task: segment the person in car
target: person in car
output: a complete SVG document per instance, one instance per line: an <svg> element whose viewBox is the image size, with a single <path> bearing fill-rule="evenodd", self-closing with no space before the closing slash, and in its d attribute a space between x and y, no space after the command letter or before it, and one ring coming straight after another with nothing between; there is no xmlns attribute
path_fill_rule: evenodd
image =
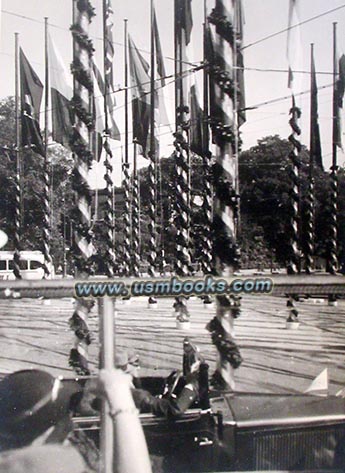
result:
<svg viewBox="0 0 345 473"><path fill-rule="evenodd" d="M139 361L139 357L131 351L123 350L118 350L115 356L115 366L131 376L132 386L131 390L135 405L141 413L151 413L157 416L169 418L182 415L192 404L198 396L198 374L199 362L195 363L190 373L185 380L185 384L180 394L176 397L161 398L154 396L146 390L141 389L140 381L138 377ZM99 415L100 405L99 401L93 393L93 386L94 380L92 379L86 383L83 397L79 405L79 413L82 415Z"/></svg>

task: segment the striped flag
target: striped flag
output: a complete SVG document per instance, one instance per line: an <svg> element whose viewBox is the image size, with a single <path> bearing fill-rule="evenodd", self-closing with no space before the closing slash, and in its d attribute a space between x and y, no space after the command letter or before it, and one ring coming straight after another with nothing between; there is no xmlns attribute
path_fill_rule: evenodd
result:
<svg viewBox="0 0 345 473"><path fill-rule="evenodd" d="M65 66L59 52L56 47L50 35L48 35L48 48L50 76L51 95L52 107L52 132L53 140L61 144L65 147L69 148L69 142L71 134L73 130L73 114L70 106L70 102L73 96L73 84L72 77Z"/></svg>
<svg viewBox="0 0 345 473"><path fill-rule="evenodd" d="M22 145L31 147L35 152L45 157L45 152L39 124L39 118L43 89L43 85L38 76L31 66L23 52L23 51L20 47L20 78L21 100Z"/></svg>
<svg viewBox="0 0 345 473"><path fill-rule="evenodd" d="M105 80L106 90L110 89L113 90L113 66L114 50L112 30L113 24L112 15L113 17L113 11L112 6L110 0L104 0L104 12L105 30L104 37L105 45L104 49L105 55L104 59L105 71Z"/></svg>

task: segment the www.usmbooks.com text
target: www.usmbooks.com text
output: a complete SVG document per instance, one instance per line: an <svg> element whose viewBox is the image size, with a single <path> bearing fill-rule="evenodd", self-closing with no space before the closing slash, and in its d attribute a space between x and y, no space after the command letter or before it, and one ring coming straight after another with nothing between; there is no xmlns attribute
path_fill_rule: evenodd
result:
<svg viewBox="0 0 345 473"><path fill-rule="evenodd" d="M263 294L267 294L271 292L273 287L273 281L269 278L242 278L224 279L210 276L200 279L181 279L176 277L172 277L168 279L144 280L135 280L128 283L123 281L85 282L87 281L75 283L75 293L77 297L125 297L148 296L173 297L194 295L199 296L235 295L252 293Z"/></svg>

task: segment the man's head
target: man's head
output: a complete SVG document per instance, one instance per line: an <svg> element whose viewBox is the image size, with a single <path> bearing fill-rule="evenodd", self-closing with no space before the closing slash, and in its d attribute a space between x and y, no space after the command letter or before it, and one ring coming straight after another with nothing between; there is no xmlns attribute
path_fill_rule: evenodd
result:
<svg viewBox="0 0 345 473"><path fill-rule="evenodd" d="M29 445L40 438L45 438L42 442L62 442L71 429L70 418L70 409L72 397L79 391L78 383L71 382L68 386L63 384L61 378L55 378L50 374L40 370L22 370L6 376L0 383L0 444L2 449L17 448Z"/></svg>
<svg viewBox="0 0 345 473"><path fill-rule="evenodd" d="M138 371L140 368L139 360L139 356L134 350L130 349L126 350L125 349L121 349L116 351L114 363L116 368L120 369L134 377L138 377Z"/></svg>

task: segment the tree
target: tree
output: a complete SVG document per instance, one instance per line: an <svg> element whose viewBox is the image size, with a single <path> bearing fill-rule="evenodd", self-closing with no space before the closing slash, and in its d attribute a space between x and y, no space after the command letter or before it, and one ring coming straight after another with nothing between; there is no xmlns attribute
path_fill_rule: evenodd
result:
<svg viewBox="0 0 345 473"><path fill-rule="evenodd" d="M241 240L244 251L246 257L251 256L246 253L250 246L247 240L255 238L255 232L263 233L263 243L266 249L267 255L274 255L281 264L286 265L286 257L289 253L289 236L290 204L289 195L292 183L289 176L291 144L276 135L260 139L257 145L240 154L239 163L242 225ZM327 248L329 221L329 175L315 167L315 232L316 254L325 257L327 252ZM300 172L300 181L301 197L300 201L302 237L300 243L302 250L305 245L305 200L308 189L308 171L309 153L303 146L300 156L301 165ZM338 212L340 252L343 256L344 226L345 219L344 206L345 187L344 170L339 170L339 214ZM252 231L248 231L249 227L255 230L254 235Z"/></svg>

